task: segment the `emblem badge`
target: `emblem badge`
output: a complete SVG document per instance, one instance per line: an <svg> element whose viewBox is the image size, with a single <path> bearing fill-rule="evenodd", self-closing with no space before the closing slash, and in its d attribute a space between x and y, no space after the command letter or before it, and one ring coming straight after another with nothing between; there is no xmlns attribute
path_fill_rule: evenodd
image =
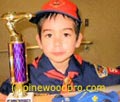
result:
<svg viewBox="0 0 120 102"><path fill-rule="evenodd" d="M65 4L64 0L55 0L49 5L56 8L61 6Z"/></svg>
<svg viewBox="0 0 120 102"><path fill-rule="evenodd" d="M94 64L95 69L97 73L100 78L104 78L104 77L108 76L108 72L107 68L103 66L97 65Z"/></svg>

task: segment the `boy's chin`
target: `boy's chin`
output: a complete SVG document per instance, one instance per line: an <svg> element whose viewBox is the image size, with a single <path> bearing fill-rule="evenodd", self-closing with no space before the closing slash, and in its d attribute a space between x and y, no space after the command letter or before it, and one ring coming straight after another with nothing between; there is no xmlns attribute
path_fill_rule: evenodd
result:
<svg viewBox="0 0 120 102"><path fill-rule="evenodd" d="M69 58L65 58L59 57L55 56L57 57L51 59L52 62L57 63L61 63L61 64L65 62L68 62L69 60Z"/></svg>

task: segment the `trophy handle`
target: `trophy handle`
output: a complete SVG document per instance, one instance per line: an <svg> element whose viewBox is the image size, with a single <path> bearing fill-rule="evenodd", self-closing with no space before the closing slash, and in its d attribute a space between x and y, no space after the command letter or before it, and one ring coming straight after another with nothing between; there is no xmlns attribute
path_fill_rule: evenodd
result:
<svg viewBox="0 0 120 102"><path fill-rule="evenodd" d="M7 21L6 25L8 30L10 33L10 41L22 41L22 35L17 32L15 28L16 23L26 18L26 19L30 20L33 16L33 14L29 13L22 12L18 13L14 12L10 12L3 14L1 17L2 19Z"/></svg>

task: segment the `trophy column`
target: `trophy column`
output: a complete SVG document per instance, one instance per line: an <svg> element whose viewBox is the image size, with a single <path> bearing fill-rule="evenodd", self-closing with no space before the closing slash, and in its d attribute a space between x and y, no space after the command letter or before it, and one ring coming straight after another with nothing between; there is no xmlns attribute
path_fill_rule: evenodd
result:
<svg viewBox="0 0 120 102"><path fill-rule="evenodd" d="M32 15L33 14L27 13L21 13L9 12L11 13L7 13L3 15L2 14L2 19L5 19L7 21L6 25L10 33L10 41L8 45L9 64L10 68L10 76L12 87L14 86L13 90L12 88L12 93L10 93L6 100L6 102L32 102L33 95L34 94L30 92L26 92L23 86L28 80L26 64L26 51L25 44L22 38L22 35L16 32L15 28L15 24L19 21L25 18L27 19L31 19Z"/></svg>

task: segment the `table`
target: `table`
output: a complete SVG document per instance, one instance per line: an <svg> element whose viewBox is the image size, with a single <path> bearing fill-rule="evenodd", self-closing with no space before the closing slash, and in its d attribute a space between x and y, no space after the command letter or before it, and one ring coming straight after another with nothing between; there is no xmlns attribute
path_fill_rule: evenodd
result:
<svg viewBox="0 0 120 102"><path fill-rule="evenodd" d="M53 99L55 95L41 95L39 96L34 96L33 100L35 100L32 102L52 102L52 98Z"/></svg>

